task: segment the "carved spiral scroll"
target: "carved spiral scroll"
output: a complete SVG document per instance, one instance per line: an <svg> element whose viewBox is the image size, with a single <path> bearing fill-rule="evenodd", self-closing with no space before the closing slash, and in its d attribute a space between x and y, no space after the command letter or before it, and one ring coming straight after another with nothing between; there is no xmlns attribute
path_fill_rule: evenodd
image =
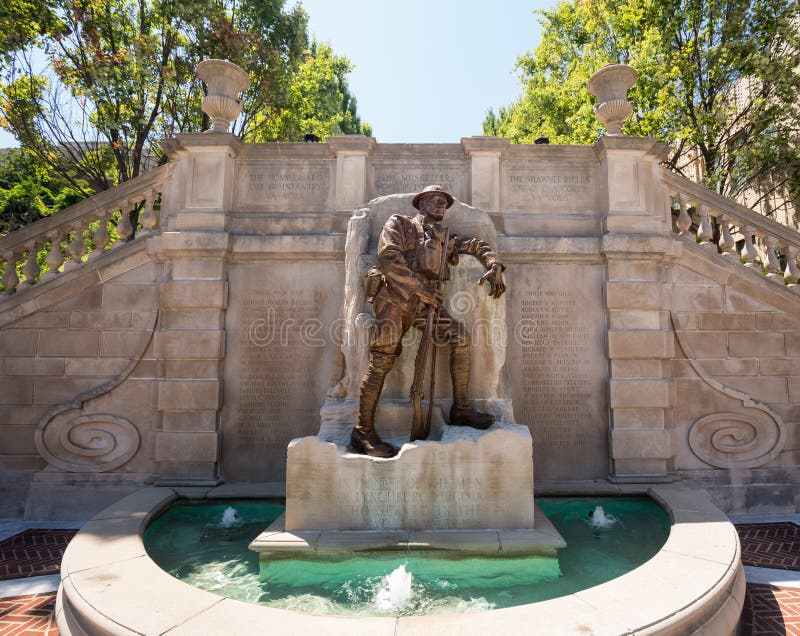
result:
<svg viewBox="0 0 800 636"><path fill-rule="evenodd" d="M697 457L710 465L721 468L751 468L763 465L774 459L780 452L785 442L785 429L765 413L755 417L745 413L720 412L703 417L694 422L690 428L688 438L690 448Z"/></svg>
<svg viewBox="0 0 800 636"><path fill-rule="evenodd" d="M698 361L680 330L676 329L675 314L670 314L673 329L680 347L691 366L705 384L715 391L739 402L743 410L739 412L720 412L700 418L690 426L688 438L689 447L698 458L710 465L721 468L752 468L764 465L776 458L783 449L787 438L787 429L779 414L768 406L742 391L726 385L710 375Z"/></svg>
<svg viewBox="0 0 800 636"><path fill-rule="evenodd" d="M43 427L37 430L35 440L38 451L52 465L64 471L106 472L120 467L131 459L138 451L141 441L139 433L135 425L125 418L110 414L84 414L71 419L53 418Z"/></svg>

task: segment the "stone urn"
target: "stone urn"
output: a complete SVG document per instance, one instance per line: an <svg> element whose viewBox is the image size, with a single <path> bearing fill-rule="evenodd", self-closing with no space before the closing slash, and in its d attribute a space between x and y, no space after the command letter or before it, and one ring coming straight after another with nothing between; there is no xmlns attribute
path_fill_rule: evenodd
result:
<svg viewBox="0 0 800 636"><path fill-rule="evenodd" d="M635 83L638 75L635 69L625 64L610 64L605 66L592 75L587 82L587 90L597 98L598 102L594 107L594 112L598 120L606 126L609 135L622 135L621 126L626 119L632 114L633 110L631 103L627 100L627 92Z"/></svg>
<svg viewBox="0 0 800 636"><path fill-rule="evenodd" d="M201 106L202 111L210 117L212 122L212 128L205 132L218 133L226 133L231 124L242 111L242 102L239 98L239 94L250 86L250 80L248 74L240 67L226 60L216 59L208 59L199 63L196 70L196 75L207 85L208 91L207 95L202 99Z"/></svg>

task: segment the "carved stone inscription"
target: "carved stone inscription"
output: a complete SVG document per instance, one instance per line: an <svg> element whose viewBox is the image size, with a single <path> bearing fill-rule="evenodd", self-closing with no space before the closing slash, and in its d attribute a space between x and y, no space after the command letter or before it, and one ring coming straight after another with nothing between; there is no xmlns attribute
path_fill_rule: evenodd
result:
<svg viewBox="0 0 800 636"><path fill-rule="evenodd" d="M241 450L257 446L266 451L285 448L291 436L294 423L310 419L316 415L316 409L303 394L295 389L306 384L308 371L312 368L315 360L314 351L303 342L302 323L315 318L316 312L314 300L301 290L280 290L272 293L269 298L256 296L244 300L241 326L239 336L241 340L241 365L240 410L238 444Z"/></svg>
<svg viewBox="0 0 800 636"><path fill-rule="evenodd" d="M330 167L326 165L309 165L304 162L297 165L252 165L245 167L242 171L237 188L237 196L241 204L267 211L280 211L311 210L324 208L328 200L330 185Z"/></svg>
<svg viewBox="0 0 800 636"><path fill-rule="evenodd" d="M288 450L286 530L423 529L447 528L481 529L532 528L534 519L533 502L530 494L533 490L531 436L522 425L507 425L496 429L491 435L482 435L476 431L447 431L440 442L406 447L398 461L380 463L357 461L340 446L310 436L293 442Z"/></svg>
<svg viewBox="0 0 800 636"><path fill-rule="evenodd" d="M457 198L463 200L465 196L465 183L463 167L450 167L428 168L396 166L387 167L375 166L373 173L373 182L374 196L380 196L397 193L418 192L425 187L432 184L441 185Z"/></svg>
<svg viewBox="0 0 800 636"><path fill-rule="evenodd" d="M450 478L441 477L437 479L412 478L401 481L396 478L379 479L368 488L354 491L352 481L339 480L335 488L342 496L337 503L342 518L357 518L361 516L365 508L369 511L370 527L374 529L390 529L400 527L399 519L406 519L411 525L421 528L432 516L434 527L479 527L485 497L480 493L485 487L478 478L461 478L455 485Z"/></svg>
<svg viewBox="0 0 800 636"><path fill-rule="evenodd" d="M332 320L325 305L341 302L320 288L324 281L310 286L276 285L285 277L266 270L259 278L269 282L259 289L249 286L232 306L228 316L229 350L226 357L223 458L223 471L226 479L281 481L285 478L287 444L296 437L316 434L319 426L319 411L330 376L331 353L334 349L328 334ZM279 265L268 269L285 268Z"/></svg>
<svg viewBox="0 0 800 636"><path fill-rule="evenodd" d="M529 168L510 168L504 171L503 195L503 205L511 209L522 209L559 214L571 212L585 212L593 208L595 201L595 186L594 171L589 169L544 168L533 170Z"/></svg>
<svg viewBox="0 0 800 636"><path fill-rule="evenodd" d="M607 419L604 395L605 379L607 375L603 344L604 315L600 301L601 287L598 272L587 266L562 265L537 267L541 277L537 284L517 290L514 295L514 336L509 353L512 360L515 413L517 420L528 425L534 440L534 463L537 479L584 479L605 477L608 472L607 443ZM593 290L591 284L596 278L598 285ZM566 278L571 283L559 286Z"/></svg>

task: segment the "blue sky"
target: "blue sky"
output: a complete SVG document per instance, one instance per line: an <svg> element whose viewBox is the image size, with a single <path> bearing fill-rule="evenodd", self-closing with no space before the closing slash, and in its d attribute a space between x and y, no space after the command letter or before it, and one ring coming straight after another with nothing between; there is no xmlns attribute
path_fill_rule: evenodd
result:
<svg viewBox="0 0 800 636"><path fill-rule="evenodd" d="M521 92L515 68L516 58L537 45L541 28L534 10L554 6L555 0L497 0L491 3L473 3L462 0L405 0L401 2L381 0L303 0L302 4L310 16L310 31L319 41L330 43L335 52L347 56L355 66L349 80L351 91L357 98L360 115L373 126L375 137L381 142L458 142L463 137L482 134L482 122L488 109L511 103Z"/></svg>
<svg viewBox="0 0 800 636"><path fill-rule="evenodd" d="M508 104L522 92L514 68L516 58L538 44L540 28L535 10L552 6L556 0L496 0L492 3L470 3L463 0L303 0L302 4L310 16L310 33L320 41L329 43L336 53L347 56L355 66L349 77L351 91L357 98L361 118L370 123L379 142L458 142L463 137L482 134L481 124L489 108ZM12 136L0 130L0 148L16 144Z"/></svg>

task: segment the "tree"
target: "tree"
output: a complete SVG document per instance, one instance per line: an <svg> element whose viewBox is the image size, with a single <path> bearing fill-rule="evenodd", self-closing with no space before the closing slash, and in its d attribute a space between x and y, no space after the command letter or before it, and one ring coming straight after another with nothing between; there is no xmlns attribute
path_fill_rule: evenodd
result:
<svg viewBox="0 0 800 636"><path fill-rule="evenodd" d="M592 143L601 131L592 111L592 99L584 85L591 74L607 63L629 63L639 71L638 82L629 94L636 111L622 129L629 134L655 137L671 145L668 167L680 173L688 172L697 155L702 159L705 184L720 193L735 198L758 189L763 197L780 188L787 194L787 205L794 205L800 196L800 111L797 104L800 84L800 38L797 3L781 0L562 0L554 9L541 12L543 26L541 44L516 62L524 85L523 96L515 103L488 114L483 126L486 133L507 136L517 142L528 142L543 135L558 143Z"/></svg>
<svg viewBox="0 0 800 636"><path fill-rule="evenodd" d="M277 110L260 112L256 115L254 124L257 132L252 135L254 141L301 140L305 134L313 134L322 139L330 135L357 134L371 135L371 126L362 123L357 113L357 102L350 92L346 77L352 67L346 58L335 55L330 46L314 41L306 53L290 87L288 95L288 107Z"/></svg>
<svg viewBox="0 0 800 636"><path fill-rule="evenodd" d="M140 174L146 163L163 161L157 141L175 133L208 129L210 122L199 110L204 86L193 74L198 62L208 58L226 58L243 67L250 75L252 86L243 96L244 110L233 131L247 141L271 136L275 120L293 107L292 88L303 65L308 62L307 16L299 5L287 10L284 0L212 0L206 4L187 0L11 0L18 5L19 13L0 14L0 25L17 26L14 37L4 33L0 49L3 76L0 88L0 125L15 134L20 144L79 191L103 190ZM348 69L350 63L335 57Z"/></svg>
<svg viewBox="0 0 800 636"><path fill-rule="evenodd" d="M169 65L177 56L180 44L176 17L158 14L155 6L123 0L68 0L51 4L52 16L43 32L5 50L11 49L0 96L0 110L4 127L13 132L22 145L79 189L79 181L71 173L76 165L94 189L104 190L141 172L143 153L162 111L167 80L173 72Z"/></svg>

